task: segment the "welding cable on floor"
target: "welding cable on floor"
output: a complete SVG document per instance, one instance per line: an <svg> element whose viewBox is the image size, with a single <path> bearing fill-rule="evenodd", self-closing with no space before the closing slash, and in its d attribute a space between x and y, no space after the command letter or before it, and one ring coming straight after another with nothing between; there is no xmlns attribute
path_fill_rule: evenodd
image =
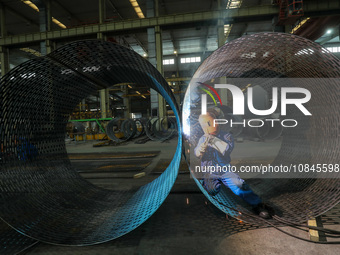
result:
<svg viewBox="0 0 340 255"><path fill-rule="evenodd" d="M273 218L274 219L277 221L282 223L288 225L296 227L302 227L315 230L326 233L331 234L338 237L333 237L336 238L340 238L340 231L330 229L322 228L324 227L311 226L298 223L291 222L287 220L284 220L279 217L274 215Z"/></svg>
<svg viewBox="0 0 340 255"><path fill-rule="evenodd" d="M288 220L284 219L283 219L280 217L275 215L271 217L276 220L276 221L296 228L302 230L301 227L302 227L315 230L326 233L335 235L334 238L340 238L340 231L330 229L322 228L324 227L311 226L299 223L292 222ZM304 230L306 231L308 231L309 230ZM335 237L336 236L338 237Z"/></svg>
<svg viewBox="0 0 340 255"><path fill-rule="evenodd" d="M315 241L297 236L281 229L269 221L253 214L242 212L242 214L246 215L246 216L260 220L266 223L277 230L283 233L300 240L318 244L340 244L340 241ZM288 221L278 220L278 216L273 216L273 219L281 223L283 223L287 226L295 228L303 231L308 232L308 230L305 230L298 227L299 226L301 226L310 229L317 230L321 232L330 233L335 233L339 236L333 237L332 235L332 238L340 238L340 231L337 231L329 229L311 226L301 224L297 223L292 223L288 224ZM212 197L217 203L227 208L236 212L238 212L239 211L235 209L222 203L213 197Z"/></svg>

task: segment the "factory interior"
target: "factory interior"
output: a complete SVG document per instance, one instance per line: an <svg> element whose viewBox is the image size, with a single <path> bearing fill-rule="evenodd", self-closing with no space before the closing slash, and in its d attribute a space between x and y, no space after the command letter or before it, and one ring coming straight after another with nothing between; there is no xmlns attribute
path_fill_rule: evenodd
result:
<svg viewBox="0 0 340 255"><path fill-rule="evenodd" d="M0 254L42 254L115 254L120 255L243 254L312 254L340 254L340 180L339 169L340 137L340 104L340 0L181 0L0 0L0 65L1 69L0 104ZM250 170L227 177L210 177L201 169L209 164L208 151L227 166ZM309 99L293 106L286 97L290 88L293 93L304 93ZM290 165L289 172L263 172L263 165L283 168ZM234 192L233 184L225 184L224 179L241 181L241 193ZM262 116L255 114L273 107L278 108ZM204 126L207 116L213 118L214 125ZM249 171L261 168L262 172Z"/></svg>

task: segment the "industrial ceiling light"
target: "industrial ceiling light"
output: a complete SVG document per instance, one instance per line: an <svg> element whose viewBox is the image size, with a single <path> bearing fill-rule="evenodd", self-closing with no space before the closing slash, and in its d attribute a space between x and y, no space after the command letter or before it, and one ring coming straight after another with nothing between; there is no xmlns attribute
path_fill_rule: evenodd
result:
<svg viewBox="0 0 340 255"><path fill-rule="evenodd" d="M241 4L242 4L242 0L228 0L226 5L226 9L229 9L240 8Z"/></svg>
<svg viewBox="0 0 340 255"><path fill-rule="evenodd" d="M135 11L139 18L145 18L145 17L137 1L138 0L129 0Z"/></svg>
<svg viewBox="0 0 340 255"><path fill-rule="evenodd" d="M25 0L20 0L24 3L36 11L39 12L39 8L33 3L31 1ZM52 18L52 22L59 26L60 27L64 29L68 28L62 23L58 20L53 17Z"/></svg>
<svg viewBox="0 0 340 255"><path fill-rule="evenodd" d="M21 0L21 1L36 11L39 12L39 8L33 3L31 1Z"/></svg>
<svg viewBox="0 0 340 255"><path fill-rule="evenodd" d="M177 54L177 52L178 51L174 50L174 54Z"/></svg>
<svg viewBox="0 0 340 255"><path fill-rule="evenodd" d="M299 23L299 24L292 29L291 33L293 34L301 27L311 18L309 17L304 19Z"/></svg>
<svg viewBox="0 0 340 255"><path fill-rule="evenodd" d="M26 47L27 48L20 48L20 50L25 52L29 53L38 57L42 56L42 54L40 52L30 48Z"/></svg>
<svg viewBox="0 0 340 255"><path fill-rule="evenodd" d="M64 29L68 28L62 23L58 20L53 17L52 18L52 22L53 22L60 27Z"/></svg>
<svg viewBox="0 0 340 255"><path fill-rule="evenodd" d="M332 29L328 29L330 30L326 30L328 31L325 33L330 34L332 33Z"/></svg>
<svg viewBox="0 0 340 255"><path fill-rule="evenodd" d="M143 57L147 57L147 54L145 53L144 52Z"/></svg>

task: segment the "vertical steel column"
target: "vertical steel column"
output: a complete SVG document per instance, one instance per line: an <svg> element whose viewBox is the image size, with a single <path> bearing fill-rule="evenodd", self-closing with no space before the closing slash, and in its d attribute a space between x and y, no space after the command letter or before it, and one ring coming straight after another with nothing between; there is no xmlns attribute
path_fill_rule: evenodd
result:
<svg viewBox="0 0 340 255"><path fill-rule="evenodd" d="M100 104L101 114L101 118L106 118L108 117L109 105L108 107L109 99L108 101L109 94L108 89L102 89L99 91L100 97Z"/></svg>
<svg viewBox="0 0 340 255"><path fill-rule="evenodd" d="M51 31L52 29L52 13L51 0L48 0L44 1L40 1L39 12L40 31ZM50 111L52 113L54 110L55 104L55 100L53 95L54 93L55 86L53 76L51 71L50 69L49 76L49 91L48 98L49 96L51 102ZM55 48L55 43L51 40L48 40L48 39L40 43L41 49L41 54L44 55L51 53ZM55 122L55 115L50 113L50 121L51 123ZM50 127L46 127L49 128L53 128L52 126Z"/></svg>
<svg viewBox="0 0 340 255"><path fill-rule="evenodd" d="M10 69L9 62L9 51L7 47L2 47L4 46L0 47L0 52L1 70L1 76L5 75L9 70ZM6 24L5 7L2 5L0 5L0 13L1 17L0 18L1 36L3 39L7 34Z"/></svg>
<svg viewBox="0 0 340 255"><path fill-rule="evenodd" d="M153 28L147 28L148 40L148 56L149 54L148 61L156 67L159 72L163 74L162 51L162 39L160 26L156 26ZM159 95L155 90L151 89L150 88L151 111L152 116L158 115L157 116L161 117L165 116L166 112L166 107L164 98ZM156 17L159 15L158 8L158 0L147 0L146 5L147 3L147 8L146 17Z"/></svg>
<svg viewBox="0 0 340 255"><path fill-rule="evenodd" d="M218 43L218 47L220 47L225 44L226 39L224 33L224 12L221 0L218 0L218 3L219 17L217 21L217 33Z"/></svg>
<svg viewBox="0 0 340 255"><path fill-rule="evenodd" d="M101 117L102 118L106 118L108 117L109 105L109 90L107 89L103 89L99 91L100 97ZM99 23L102 24L105 22L106 16L106 7L105 0L99 0ZM97 35L97 39L104 40L106 40L106 37L104 33L100 32L98 32Z"/></svg>
<svg viewBox="0 0 340 255"><path fill-rule="evenodd" d="M39 0L36 4L39 9L39 28L40 32L45 32L49 30L48 13L50 11L47 7L44 2L40 1ZM47 53L46 45L46 41L42 41L41 43L40 41L40 51L42 55L46 55Z"/></svg>
<svg viewBox="0 0 340 255"><path fill-rule="evenodd" d="M218 2L219 16L217 23L217 33L218 43L218 47L220 47L224 45L226 41L226 38L224 32L224 12L225 6L222 6L223 3L224 2L219 0ZM227 99L228 93L226 89L219 89L219 94L221 98L223 105L227 105ZM227 84L226 78L224 75L223 77L221 77L213 83Z"/></svg>
<svg viewBox="0 0 340 255"><path fill-rule="evenodd" d="M39 1L36 3L39 9L39 26L40 32L42 32L51 31L52 25L51 3L51 0L46 0L48 1ZM55 49L55 45L53 41L47 39L47 40L40 42L40 50L42 55L45 55L51 52Z"/></svg>
<svg viewBox="0 0 340 255"><path fill-rule="evenodd" d="M86 110L86 102L84 98L81 102L81 110L85 112Z"/></svg>
<svg viewBox="0 0 340 255"><path fill-rule="evenodd" d="M106 104L106 117L112 117L112 114L110 106L110 90L108 87L106 90L105 88Z"/></svg>
<svg viewBox="0 0 340 255"><path fill-rule="evenodd" d="M0 6L0 20L1 32L1 36L2 38L6 36L7 34L6 23L6 19L5 8L1 3Z"/></svg>
<svg viewBox="0 0 340 255"><path fill-rule="evenodd" d="M155 28L149 28L147 29L148 43L148 59L151 64L156 67L157 65L156 56L156 52L155 33ZM150 90L151 112L151 116L157 116L158 114L158 94L155 90L151 89ZM149 12L147 8L147 16ZM148 3L151 1L148 1L147 4L148 7Z"/></svg>
<svg viewBox="0 0 340 255"><path fill-rule="evenodd" d="M157 65L156 57L155 28L153 27L147 29L148 43L148 59L151 64L156 67ZM157 116L158 114L158 94L155 90L151 89L150 90L151 111L151 116ZM155 15L154 2L153 0L147 0L146 5L147 9L146 14L147 18L156 16Z"/></svg>
<svg viewBox="0 0 340 255"><path fill-rule="evenodd" d="M155 26L155 33L156 53L156 67L158 71L162 74L163 74L163 70L162 45L162 38L160 26ZM158 95L158 116L161 117L167 116L166 115L166 105L165 100L162 96Z"/></svg>
<svg viewBox="0 0 340 255"><path fill-rule="evenodd" d="M182 98L182 90L181 83L180 79L177 79L176 83L175 83L176 85L175 89L176 93L174 94L177 104L180 105ZM179 69L180 63L180 57L178 56L178 52L176 48L177 53L175 54L175 58L176 72L176 78L178 78L180 77ZM203 59L202 60L203 62Z"/></svg>
<svg viewBox="0 0 340 255"><path fill-rule="evenodd" d="M126 96L128 95L128 86L121 85L121 89L124 93L124 98L123 100L125 108L124 111L124 118L130 118L131 108L131 102L130 97Z"/></svg>
<svg viewBox="0 0 340 255"><path fill-rule="evenodd" d="M102 24L105 22L106 16L106 7L105 0L99 0L99 23ZM106 40L106 36L101 32L100 32L98 33L97 34L97 38L102 40Z"/></svg>
<svg viewBox="0 0 340 255"><path fill-rule="evenodd" d="M9 62L9 51L7 47L5 47L1 46L0 48L1 64L1 76L5 75L9 70L10 69Z"/></svg>
<svg viewBox="0 0 340 255"><path fill-rule="evenodd" d="M52 22L51 5L51 0L48 0L44 3L46 3L46 7L47 11L46 15L47 21L47 31L51 31L52 27ZM55 48L55 43L53 41L49 40L45 40L46 54L48 54L52 52Z"/></svg>

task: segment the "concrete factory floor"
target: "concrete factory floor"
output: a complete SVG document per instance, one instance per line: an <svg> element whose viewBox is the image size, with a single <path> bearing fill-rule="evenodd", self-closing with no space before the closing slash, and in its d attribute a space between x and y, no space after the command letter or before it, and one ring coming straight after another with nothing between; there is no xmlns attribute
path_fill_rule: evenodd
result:
<svg viewBox="0 0 340 255"><path fill-rule="evenodd" d="M305 242L284 234L273 228L260 228L228 217L209 203L190 177L188 170L183 162L177 180L170 194L164 203L154 215L138 228L124 236L112 241L102 244L83 247L74 247L56 246L40 242L21 254L73 254L91 255L98 254L138 254L143 255L153 254L157 255L206 254L299 254L340 254L340 245L324 245ZM94 141L73 143L66 145L73 164L87 180L99 186L110 189L124 189L140 186L158 177L167 162L172 159L178 139L174 138L170 141L163 142L150 141L144 144L135 144L129 141L126 145L98 147L93 147ZM82 153L91 153L91 157L110 153L147 152L153 152L160 151L160 153L148 159L130 159L126 160L104 159L86 159ZM338 205L321 217L324 227L340 230L340 206ZM305 238L309 238L308 232L302 232L289 227L281 227L285 231ZM267 156L275 156L280 142L268 143L268 151L273 154ZM257 148L257 142L246 141L235 147ZM138 178L132 178L137 174L145 171L145 176ZM96 170L111 168L113 170L104 172Z"/></svg>

